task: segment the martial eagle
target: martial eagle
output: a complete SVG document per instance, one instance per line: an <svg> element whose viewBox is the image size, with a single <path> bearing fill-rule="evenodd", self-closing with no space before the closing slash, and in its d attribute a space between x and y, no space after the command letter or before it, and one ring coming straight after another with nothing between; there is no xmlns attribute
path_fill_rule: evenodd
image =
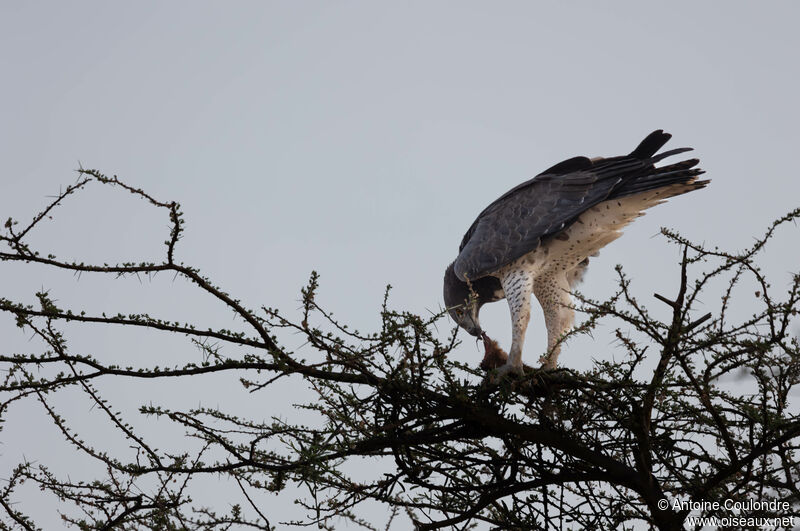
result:
<svg viewBox="0 0 800 531"><path fill-rule="evenodd" d="M710 181L696 179L704 172L696 167L698 158L658 167L654 165L667 157L688 151L693 148L680 148L656 154L672 136L658 129L649 135L629 155L606 158L575 157L561 162L507 192L482 211L463 237L457 258L446 269L444 280L444 301L452 318L471 335L483 337L487 344L487 359L489 339L479 325L478 315L482 305L506 298L510 308L512 327L512 342L507 361L498 369L500 373L522 372L522 350L530 313L531 292L535 295L542 308L547 332L547 352L540 360L544 369L555 369L560 349L560 339L573 325L574 315L570 291L580 280L587 267L589 257L620 236L623 228L647 209L661 203L668 198L702 188Z"/></svg>

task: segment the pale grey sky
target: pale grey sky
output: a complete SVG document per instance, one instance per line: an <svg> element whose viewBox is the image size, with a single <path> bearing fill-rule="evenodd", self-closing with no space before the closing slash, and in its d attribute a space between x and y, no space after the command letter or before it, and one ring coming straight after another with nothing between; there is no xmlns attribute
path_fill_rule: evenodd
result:
<svg viewBox="0 0 800 531"><path fill-rule="evenodd" d="M772 219L800 204L800 181L795 164L800 138L799 4L792 2L390 2L28 2L7 0L0 5L0 157L0 218L29 218L58 188L74 181L78 164L118 176L162 199L182 202L188 226L178 254L253 306L266 305L292 312L311 269L321 272L321 302L341 318L361 328L375 327L384 284L393 284L392 305L418 312L440 308L442 270L455 256L460 238L479 211L502 192L566 157L626 154L650 131L661 128L675 135L669 147L694 146L712 185L651 211L593 261L581 291L598 298L611 292L614 264L622 262L645 294L674 287L676 250L654 236L662 225L676 228L692 239L735 249L748 246ZM95 188L57 212L56 221L33 237L42 248L68 258L105 262L160 255L167 219L120 194ZM0 296L31 300L36 289L47 286L60 301L103 311L151 310L159 316L218 325L231 317L167 279L141 285L6 266L0 273ZM193 354L184 342L122 331L72 327L73 346L118 360L154 356L170 362L173 350ZM32 459L71 455L50 445L53 434L34 403L12 411L2 437L0 478L25 454ZM131 406L161 399L196 405L200 398L170 389L108 388L109 395ZM264 400L233 388L203 391L208 405L235 403L265 417L273 413ZM767 267L778 283L800 262L796 232L771 256ZM32 352L40 346L18 333L8 317L0 320L0 349ZM501 302L484 311L483 324L497 339L509 338L507 307ZM602 357L607 342L588 353L567 346L559 362L573 368L589 367L589 354ZM537 314L529 333L524 360L535 361L544 345L543 326ZM482 354L467 340L458 355L477 362ZM64 398L64 409L80 422L86 412Z"/></svg>

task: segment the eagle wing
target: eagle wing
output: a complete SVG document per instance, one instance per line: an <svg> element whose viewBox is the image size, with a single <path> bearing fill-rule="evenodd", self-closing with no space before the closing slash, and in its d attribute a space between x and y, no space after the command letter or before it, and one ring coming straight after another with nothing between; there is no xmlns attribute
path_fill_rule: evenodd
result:
<svg viewBox="0 0 800 531"><path fill-rule="evenodd" d="M481 212L463 238L454 266L456 274L461 280L482 278L535 249L543 240L556 234L570 225L585 211L602 201L678 182L688 182L702 171L692 168L698 162L695 158L662 168L655 168L654 163L666 157L692 148L682 148L654 155L672 136L659 130L652 133L629 155L593 161L585 157L577 157L563 161L507 192Z"/></svg>

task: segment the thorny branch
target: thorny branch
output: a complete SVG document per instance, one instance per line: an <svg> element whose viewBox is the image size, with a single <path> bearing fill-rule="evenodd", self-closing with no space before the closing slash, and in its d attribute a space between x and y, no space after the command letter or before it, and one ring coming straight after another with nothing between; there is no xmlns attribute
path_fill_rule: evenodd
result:
<svg viewBox="0 0 800 531"><path fill-rule="evenodd" d="M753 516L800 515L798 444L800 433L796 387L800 379L800 347L789 331L800 301L800 273L774 289L755 262L779 229L800 217L800 208L777 220L751 248L733 253L704 247L666 229L663 235L683 250L677 294L653 296L670 309L663 322L635 296L632 282L619 267L619 290L605 302L577 295L585 320L569 335L590 334L600 322L615 325L618 350L613 357L600 351L592 371L531 371L523 378L491 384L480 372L448 356L459 345L455 330L442 336L440 314L423 317L389 308L388 287L380 310L381 324L375 332L353 331L318 304L319 277L314 272L302 292L302 306L297 317L269 307L251 309L176 256L184 225L179 204L160 201L121 180L82 168L76 183L63 190L22 229L10 218L0 238L0 262L23 262L74 272L121 277L165 271L182 278L243 320L243 329L207 328L142 314L91 315L77 309L61 309L47 290L36 292L36 305L0 297L0 309L44 347L39 354L0 353L5 375L0 385L0 419L21 402L37 401L67 444L99 467L91 480L76 480L52 472L46 465L25 461L5 473L0 499L1 528L37 529L36 514L19 497L26 482L58 497L63 520L82 529L274 529L273 525L315 525L332 530L341 519L371 530L378 528L360 515L364 502L386 505L389 523L404 513L421 529L468 528L478 523L502 529L629 529L636 525L657 529L682 529L689 511L660 508L660 499L790 501L791 514L762 512ZM31 247L26 237L76 193L95 183L122 189L158 209L166 210L171 224L163 262L89 264L65 261ZM254 399L267 403L279 380L295 379L304 395L297 407L312 414L291 421L276 415L267 420L248 419L219 408L202 407L186 410L148 403L135 413L121 411L103 397L96 383L116 379L136 382L217 377L235 373ZM201 353L202 361L166 367L117 365L69 348L62 325L68 322L143 329L186 336ZM110 427L126 439L129 449L100 445L60 410L63 393L80 391ZM224 511L192 503L193 484L211 475L230 478L241 500ZM162 419L182 428L186 442L176 454L158 448L131 421ZM297 500L307 513L304 521L278 522L270 507L275 495L295 496L298 488L306 493ZM701 298L718 279L726 283L718 308L698 314ZM745 285L757 287L758 308L748 303L748 316L734 303ZM367 459L376 472L355 479L354 465ZM284 346L286 337L302 337L306 345L296 353Z"/></svg>

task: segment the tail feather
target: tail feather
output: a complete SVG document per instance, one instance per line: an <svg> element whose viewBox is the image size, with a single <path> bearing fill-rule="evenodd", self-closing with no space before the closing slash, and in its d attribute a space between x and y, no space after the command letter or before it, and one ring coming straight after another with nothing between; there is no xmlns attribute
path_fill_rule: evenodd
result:
<svg viewBox="0 0 800 531"><path fill-rule="evenodd" d="M651 133L630 153L629 157L641 159L647 159L654 156L669 140L672 135L659 129Z"/></svg>
<svg viewBox="0 0 800 531"><path fill-rule="evenodd" d="M683 148L678 148L667 151L651 157L649 158L649 162L655 164L663 159L673 155L685 152L691 151L694 149L689 147L685 147Z"/></svg>
<svg viewBox="0 0 800 531"><path fill-rule="evenodd" d="M631 153L630 157L634 157L645 163L648 169L641 173L625 180L611 195L611 197L623 197L660 188L683 184L685 188L675 187L670 195L674 195L705 187L709 181L697 181L697 177L705 172L695 166L699 163L699 159L693 158L656 168L654 164L670 156L689 151L693 148L678 148L656 154L672 136L658 129L646 137L635 150Z"/></svg>
<svg viewBox="0 0 800 531"><path fill-rule="evenodd" d="M698 189L703 188L711 181L707 180L698 181L697 177L705 172L699 169L692 169L687 171L670 172L663 174L656 174L644 177L628 183L616 191L613 195L614 198L624 197L647 191L663 188L678 184L685 185L685 189L675 193L674 195Z"/></svg>

